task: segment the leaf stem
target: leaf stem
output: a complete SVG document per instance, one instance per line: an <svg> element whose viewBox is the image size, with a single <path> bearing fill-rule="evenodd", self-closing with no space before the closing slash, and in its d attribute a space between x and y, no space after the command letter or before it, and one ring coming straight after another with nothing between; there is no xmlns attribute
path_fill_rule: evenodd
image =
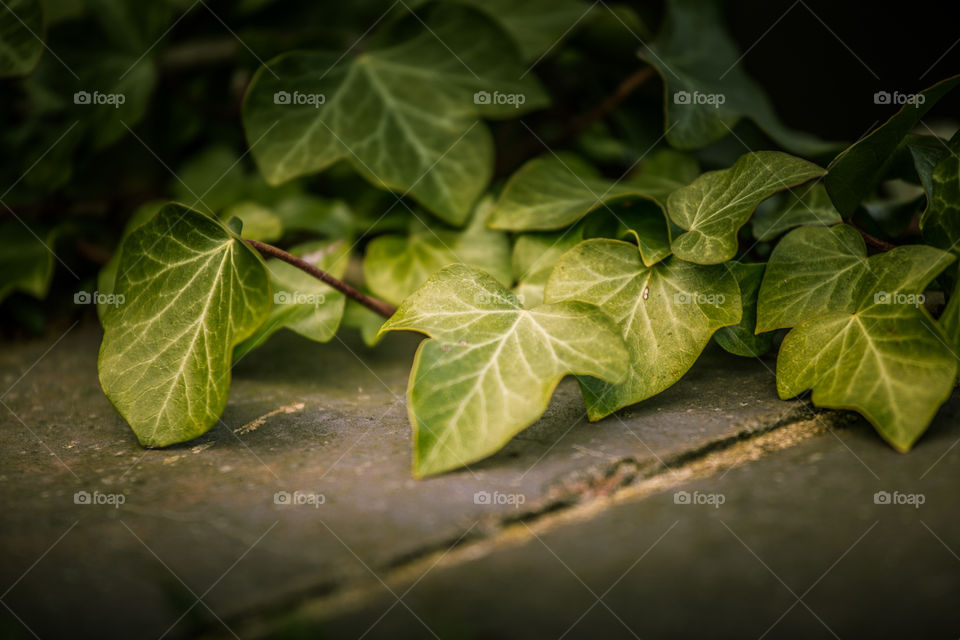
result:
<svg viewBox="0 0 960 640"><path fill-rule="evenodd" d="M898 246L875 237L864 230L860 228L851 221L846 222L855 229L862 237L867 244L882 251L889 251L896 248Z"/></svg>
<svg viewBox="0 0 960 640"><path fill-rule="evenodd" d="M555 139L555 143L575 138L592 124L605 118L619 107L622 102L654 75L654 69L648 65L638 69L621 81L615 91L594 108L574 119L568 125Z"/></svg>
<svg viewBox="0 0 960 640"><path fill-rule="evenodd" d="M243 238L246 243L266 257L271 257L279 259L293 266L298 268L343 293L349 298L359 303L385 318L390 318L396 311L395 307L384 301L368 296L346 283L302 259L274 246L255 240Z"/></svg>
<svg viewBox="0 0 960 640"><path fill-rule="evenodd" d="M654 68L647 66L638 69L622 80L613 93L606 97L603 101L586 112L574 117L558 134L549 138L546 143L534 134L518 137L523 132L516 129L517 120L508 120L498 131L498 151L501 147L499 140L512 140L513 146L509 153L497 156L496 176L505 176L511 173L521 164L532 157L544 152L544 143L549 148L562 145L577 137L596 122L602 120L614 112L623 101L655 74Z"/></svg>

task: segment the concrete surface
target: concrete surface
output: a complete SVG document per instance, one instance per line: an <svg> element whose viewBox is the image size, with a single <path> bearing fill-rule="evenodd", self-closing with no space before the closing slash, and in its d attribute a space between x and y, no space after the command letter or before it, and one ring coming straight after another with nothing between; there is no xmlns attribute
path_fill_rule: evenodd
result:
<svg viewBox="0 0 960 640"><path fill-rule="evenodd" d="M923 628L933 637L960 638L960 522L955 518L960 460L960 402L955 398L912 454L895 454L861 420L776 399L772 360L738 359L710 350L685 379L662 395L597 424L586 423L576 384L565 380L545 417L492 458L464 470L420 482L410 478L410 441L403 396L416 337L398 335L372 351L350 335L323 346L283 333L236 365L231 400L220 425L194 443L145 452L99 390L95 371L100 331L88 321L56 338L5 346L0 353L0 486L4 508L0 539L0 637L78 638L239 637L420 638L605 637L901 637ZM901 496L923 494L921 506L874 504L877 490Z"/></svg>

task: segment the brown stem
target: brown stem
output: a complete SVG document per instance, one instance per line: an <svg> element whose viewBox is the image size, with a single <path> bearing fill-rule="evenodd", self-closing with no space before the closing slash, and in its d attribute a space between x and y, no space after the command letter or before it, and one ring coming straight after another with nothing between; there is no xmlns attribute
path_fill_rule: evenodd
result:
<svg viewBox="0 0 960 640"><path fill-rule="evenodd" d="M556 143L574 138L587 129L592 124L603 119L618 108L621 103L638 88L654 75L653 67L647 66L639 69L627 77L620 83L615 91L594 108L572 120L561 132L554 141Z"/></svg>
<svg viewBox="0 0 960 640"><path fill-rule="evenodd" d="M563 144L579 135L594 123L605 118L617 109L627 97L654 75L653 67L644 67L635 71L618 85L617 89L599 104L588 111L574 118L557 135L552 137L545 143L534 134L521 137L514 143L514 147L505 156L498 153L495 174L498 177L509 175L522 163L532 157L546 151L545 147L552 148ZM517 120L510 120L500 127L498 133L499 140L510 140L516 138L519 132L516 126ZM496 147L499 151L504 146L498 142Z"/></svg>
<svg viewBox="0 0 960 640"><path fill-rule="evenodd" d="M336 278L306 261L276 247L256 240L244 238L244 241L263 255L269 257L274 257L300 269L320 280L376 313L386 318L390 318L396 311L395 307L383 301L368 296L344 282Z"/></svg>
<svg viewBox="0 0 960 640"><path fill-rule="evenodd" d="M867 244L882 251L890 251L898 246L875 237L857 226L848 220L848 224L858 231Z"/></svg>
<svg viewBox="0 0 960 640"><path fill-rule="evenodd" d="M189 41L170 47L160 55L158 63L162 71L174 71L182 69L211 66L232 62L240 50L239 42L235 38L229 37L224 38Z"/></svg>

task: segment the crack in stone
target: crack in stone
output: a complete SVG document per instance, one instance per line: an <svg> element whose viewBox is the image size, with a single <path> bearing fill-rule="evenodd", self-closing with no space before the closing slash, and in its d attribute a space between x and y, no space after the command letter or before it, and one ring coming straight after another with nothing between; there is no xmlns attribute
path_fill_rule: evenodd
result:
<svg viewBox="0 0 960 640"><path fill-rule="evenodd" d="M527 543L533 536L557 527L589 519L619 503L642 499L694 480L703 479L790 447L833 428L844 428L857 421L857 417L846 412L816 409L801 403L772 423L748 422L735 434L677 454L659 462L641 463L631 456L577 471L553 482L547 489L547 498L538 505L520 513L492 516L481 521L470 533L427 545L397 557L378 570L381 580L330 588L330 584L301 593L292 607L289 600L240 620L243 637L267 637L290 622L317 622L361 606L382 593L384 583L396 591L402 585L414 583L428 571L472 561L502 549Z"/></svg>

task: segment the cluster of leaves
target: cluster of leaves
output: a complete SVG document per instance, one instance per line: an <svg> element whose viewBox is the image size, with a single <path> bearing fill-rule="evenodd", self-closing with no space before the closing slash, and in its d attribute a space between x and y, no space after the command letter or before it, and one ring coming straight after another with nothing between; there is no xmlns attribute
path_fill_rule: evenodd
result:
<svg viewBox="0 0 960 640"><path fill-rule="evenodd" d="M708 0L670 0L659 33L636 55L636 34L648 35L643 18L625 7L593 7L579 0L508 1L435 0L378 6L362 44L343 48L331 34L299 34L294 45L321 42L329 48L282 54L259 67L246 88L241 111L248 150L242 157L228 135L188 155L163 193L178 203L150 200L130 216L116 250L97 276L104 333L99 365L102 388L145 446L164 446L196 438L217 423L228 399L231 366L282 328L325 343L344 325L358 329L371 347L388 331L423 332L407 386L416 476L444 472L486 458L541 416L562 377L577 375L590 421L659 394L682 378L712 341L737 357L762 357L777 346L777 390L784 400L811 390L815 405L858 410L897 450L909 450L955 387L960 339L960 281L954 261L960 247L960 134L950 140L914 133L921 120L960 77L933 85L867 137L846 148L785 127L759 85L737 64L741 54ZM592 68L589 51L613 47L631 71L649 64L662 79L662 93L638 97L666 104L662 117L629 102L548 145L570 117L562 79ZM9 1L0 14L0 75L18 76L32 115L12 145L38 142L62 107L42 66L40 0ZM122 153L167 55L139 57L113 88L130 98L110 114L87 117L39 176L71 190L78 153ZM14 290L42 299L49 289L59 228L28 227L18 219L3 226L0 301ZM123 0L90 0L90 15L48 17L46 25L127 20L124 41L104 43L132 52L167 26L183 7L170 0L142 13ZM367 293L399 307L386 320L330 285L278 258L265 259L250 241L279 242L294 255L339 280L356 261ZM494 160L517 151L508 142L525 129L539 150L501 175ZM268 1L240 3L237 19L255 22ZM683 93L724 97L722 101L676 100ZM892 249L871 234L915 242ZM123 67L129 61L103 53L96 59ZM906 198L883 198L893 180ZM517 119L529 112L540 121L533 127ZM197 131L169 145L193 145ZM665 140L651 151L640 143L651 138ZM864 238L887 250L869 254ZM365 2L352 19L368 18Z"/></svg>

